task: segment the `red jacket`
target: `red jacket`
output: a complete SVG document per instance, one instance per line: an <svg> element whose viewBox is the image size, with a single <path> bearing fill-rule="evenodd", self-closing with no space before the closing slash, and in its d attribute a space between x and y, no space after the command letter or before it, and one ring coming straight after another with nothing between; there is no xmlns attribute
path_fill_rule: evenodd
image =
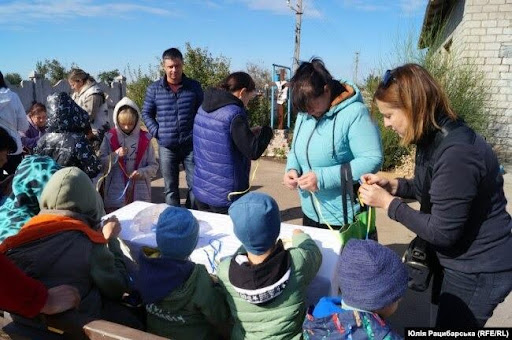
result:
<svg viewBox="0 0 512 340"><path fill-rule="evenodd" d="M8 259L4 254L0 254L0 309L21 315L30 318L38 315L46 302L48 293L46 287L41 283L29 277L11 262Z"/></svg>

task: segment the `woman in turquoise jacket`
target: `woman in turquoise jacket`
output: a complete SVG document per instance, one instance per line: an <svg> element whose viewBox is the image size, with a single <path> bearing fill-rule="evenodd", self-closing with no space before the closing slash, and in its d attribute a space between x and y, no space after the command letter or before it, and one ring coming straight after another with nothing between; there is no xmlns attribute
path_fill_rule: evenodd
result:
<svg viewBox="0 0 512 340"><path fill-rule="evenodd" d="M292 146L288 158L283 184L290 189L298 189L303 213L303 225L324 228L328 225L338 229L345 224L342 201L341 167L345 164L350 164L353 180L357 181L363 173L379 171L383 159L380 135L377 127L372 120L358 88L353 84L334 80L322 61L316 58L308 62L301 63L291 81L293 107L299 112L295 125ZM348 221L352 221L354 212L348 204ZM315 204L315 197L319 201ZM354 206L357 213L358 206Z"/></svg>

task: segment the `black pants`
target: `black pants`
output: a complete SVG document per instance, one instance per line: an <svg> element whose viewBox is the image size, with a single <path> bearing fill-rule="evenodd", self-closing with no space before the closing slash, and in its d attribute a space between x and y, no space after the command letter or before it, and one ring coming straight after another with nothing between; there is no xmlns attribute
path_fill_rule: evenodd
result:
<svg viewBox="0 0 512 340"><path fill-rule="evenodd" d="M197 210L209 212L222 214L227 215L229 207L219 207L211 206L205 203L198 201L200 200L195 199L195 202Z"/></svg>

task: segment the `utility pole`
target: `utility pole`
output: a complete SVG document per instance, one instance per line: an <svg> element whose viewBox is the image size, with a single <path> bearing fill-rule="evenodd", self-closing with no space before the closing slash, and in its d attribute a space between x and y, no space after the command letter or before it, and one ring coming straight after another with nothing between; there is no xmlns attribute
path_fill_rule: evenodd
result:
<svg viewBox="0 0 512 340"><path fill-rule="evenodd" d="M355 54L355 63L354 78L354 82L357 86L358 78L358 73L359 55L360 51L356 51Z"/></svg>
<svg viewBox="0 0 512 340"><path fill-rule="evenodd" d="M293 62L292 70L294 74L299 65L300 51L301 29L302 14L303 14L302 0L297 0L296 6L292 6L290 3L290 0L286 0L288 5L296 14L295 35L295 44Z"/></svg>

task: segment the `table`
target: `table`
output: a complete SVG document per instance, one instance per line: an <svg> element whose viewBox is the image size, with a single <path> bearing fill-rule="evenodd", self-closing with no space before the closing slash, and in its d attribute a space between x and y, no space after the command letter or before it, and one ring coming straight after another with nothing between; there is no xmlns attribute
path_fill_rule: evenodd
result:
<svg viewBox="0 0 512 340"><path fill-rule="evenodd" d="M210 273L214 274L217 266L211 264L212 257L217 261L235 253L241 244L233 233L233 227L230 217L226 215L190 210L194 216L199 220L200 232L198 244L190 257L193 262L204 264ZM308 304L315 304L321 296L334 295L338 293L337 275L340 241L332 231L328 230L282 223L280 237L283 241L285 248L290 245L293 230L298 228L309 234L319 247L322 253L322 263L318 273L308 289ZM133 228L133 221L137 214L144 209L156 204L136 201L106 216L116 215L120 221L122 229L120 237L127 244L134 260L142 246L156 247L156 237L154 231L148 230L142 232ZM219 240L221 245L217 256L213 256L219 242L211 240Z"/></svg>

